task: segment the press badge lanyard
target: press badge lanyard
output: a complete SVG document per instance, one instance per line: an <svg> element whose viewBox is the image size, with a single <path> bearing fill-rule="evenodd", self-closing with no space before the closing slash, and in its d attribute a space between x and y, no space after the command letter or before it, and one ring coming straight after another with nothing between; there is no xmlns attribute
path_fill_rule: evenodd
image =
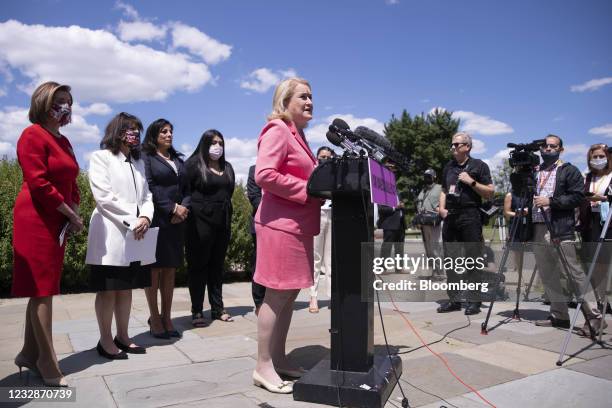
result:
<svg viewBox="0 0 612 408"><path fill-rule="evenodd" d="M538 189L537 193L539 197L542 190L542 189L546 184L548 180L555 170L560 162L560 160L557 160L543 180L540 179L542 179L541 175L543 171L541 170L538 175Z"/></svg>

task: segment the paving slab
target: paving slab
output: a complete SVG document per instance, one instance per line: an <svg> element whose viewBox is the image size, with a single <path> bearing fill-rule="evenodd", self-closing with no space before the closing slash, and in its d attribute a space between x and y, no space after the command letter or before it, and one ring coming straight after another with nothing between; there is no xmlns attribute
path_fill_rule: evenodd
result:
<svg viewBox="0 0 612 408"><path fill-rule="evenodd" d="M222 336L201 338L185 339L176 343L175 347L179 350L193 362L201 362L240 357L251 356L257 354L257 341L251 338L243 335L237 335L235 336Z"/></svg>
<svg viewBox="0 0 612 408"><path fill-rule="evenodd" d="M567 367L567 369L579 372L604 379L612 381L612 355L608 355L610 356L606 356L575 364Z"/></svg>
<svg viewBox="0 0 612 408"><path fill-rule="evenodd" d="M0 349L0 360L8 360L13 361L15 357L21 350L23 346L23 333L18 337L7 338L1 339L3 345ZM57 354L63 354L72 353L73 349L67 334L53 334L53 344Z"/></svg>
<svg viewBox="0 0 612 408"><path fill-rule="evenodd" d="M192 402L166 406L167 408L192 407L197 407L199 408L204 406L208 407L223 408L261 408L261 405L254 399L249 398L242 394L234 394L225 396L199 400Z"/></svg>
<svg viewBox="0 0 612 408"><path fill-rule="evenodd" d="M403 373L400 379L404 391L409 397L410 404L416 406L428 404L441 398L447 399L464 394L467 389L447 369L443 362L435 356L430 356L403 362ZM463 381L476 389L480 389L518 379L524 377L521 373L469 358L454 354L445 353L441 355L446 361L448 365ZM396 385L391 397L394 401L402 394Z"/></svg>
<svg viewBox="0 0 612 408"><path fill-rule="evenodd" d="M548 351L504 341L497 341L491 343L480 345L475 347L459 349L452 353L480 361L481 361L527 375L530 375L556 368L555 364L558 358L557 354ZM571 363L577 363L583 360L579 359L574 359Z"/></svg>
<svg viewBox="0 0 612 408"><path fill-rule="evenodd" d="M192 362L185 355L173 346L158 346L148 348L147 353L142 355L130 354L128 360L109 360L98 355L95 349L80 352L69 355L58 356L60 367L67 376L69 383L71 379L76 378L111 375L113 374L142 371L164 367L169 367L188 364Z"/></svg>
<svg viewBox="0 0 612 408"><path fill-rule="evenodd" d="M119 407L156 407L188 403L250 391L253 386L251 377L255 361L249 358L240 358L205 363L191 364L185 366L148 370L137 375L129 374L108 375L106 381Z"/></svg>
<svg viewBox="0 0 612 408"><path fill-rule="evenodd" d="M538 374L507 383L481 390L481 394L499 408L512 408L516 407L527 408L582 407L609 407L612 400L612 382L607 380L566 369L559 369ZM473 395L464 395L467 398L477 402L477 397Z"/></svg>
<svg viewBox="0 0 612 408"><path fill-rule="evenodd" d="M76 388L76 402L58 402L48 403L50 407L57 408L93 407L101 407L110 408L117 407L106 384L102 377L93 377L89 378L74 379L69 385ZM31 402L24 405L27 407L42 407L41 403Z"/></svg>

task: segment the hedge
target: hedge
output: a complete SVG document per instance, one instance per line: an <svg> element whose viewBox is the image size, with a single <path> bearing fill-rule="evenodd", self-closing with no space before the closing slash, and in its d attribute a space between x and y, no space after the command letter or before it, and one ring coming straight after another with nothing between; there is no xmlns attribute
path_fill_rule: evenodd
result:
<svg viewBox="0 0 612 408"><path fill-rule="evenodd" d="M21 188L22 180L21 170L16 160L0 159L0 296L4 297L9 296L12 276L12 263L13 259L12 248L13 207L17 195ZM70 237L67 244L61 283L62 293L82 292L88 290L88 269L84 262L87 248L87 233L90 216L95 206L86 173L82 171L77 179L81 194L81 211L85 224L85 230L80 234ZM234 210L231 228L232 236L226 258L226 270L239 273L225 274L230 279L240 277L251 267L249 263L253 251L249 228L251 208L243 185L237 184L232 199ZM187 284L187 277L185 264L177 270L176 285L181 286Z"/></svg>

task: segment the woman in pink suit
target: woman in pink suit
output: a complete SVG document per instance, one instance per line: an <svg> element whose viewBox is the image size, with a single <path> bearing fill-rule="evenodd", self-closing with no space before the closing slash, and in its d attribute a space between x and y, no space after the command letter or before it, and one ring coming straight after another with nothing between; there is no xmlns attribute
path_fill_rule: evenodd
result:
<svg viewBox="0 0 612 408"><path fill-rule="evenodd" d="M306 141L303 130L312 118L313 107L311 89L308 82L299 78L289 78L280 83L275 90L273 101L273 111L259 137L255 176L255 181L262 189L262 199L255 217L255 226L257 237L257 259L254 281L266 287L266 294L258 316L258 356L256 368L253 374L254 384L276 393L292 393L292 383L281 379L279 374L297 378L303 372L288 361L285 351L285 344L292 316L294 300L302 288L309 288L313 283L313 237L319 233L321 200L307 195L307 181L317 162Z"/></svg>

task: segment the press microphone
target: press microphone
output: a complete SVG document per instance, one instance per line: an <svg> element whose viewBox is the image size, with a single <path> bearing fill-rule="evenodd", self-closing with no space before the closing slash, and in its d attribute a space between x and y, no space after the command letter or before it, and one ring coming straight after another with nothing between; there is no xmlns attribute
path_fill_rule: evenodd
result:
<svg viewBox="0 0 612 408"><path fill-rule="evenodd" d="M383 154L387 156L392 161L398 165L403 171L408 172L410 171L409 166L409 160L402 154L396 151L387 139L373 130L364 126L360 126L355 129L354 134L357 137L369 142L381 150Z"/></svg>
<svg viewBox="0 0 612 408"><path fill-rule="evenodd" d="M343 136L349 140L354 146L362 148L367 151L369 156L380 162L384 161L385 157L384 153L380 151L377 147L365 140L356 135L352 130L351 132L349 125L343 120L339 118L335 118L330 126L330 131Z"/></svg>
<svg viewBox="0 0 612 408"><path fill-rule="evenodd" d="M358 156L360 155L359 148L356 146L345 137L342 136L335 132L330 130L325 134L329 142L336 146L341 147L347 152L351 153Z"/></svg>

